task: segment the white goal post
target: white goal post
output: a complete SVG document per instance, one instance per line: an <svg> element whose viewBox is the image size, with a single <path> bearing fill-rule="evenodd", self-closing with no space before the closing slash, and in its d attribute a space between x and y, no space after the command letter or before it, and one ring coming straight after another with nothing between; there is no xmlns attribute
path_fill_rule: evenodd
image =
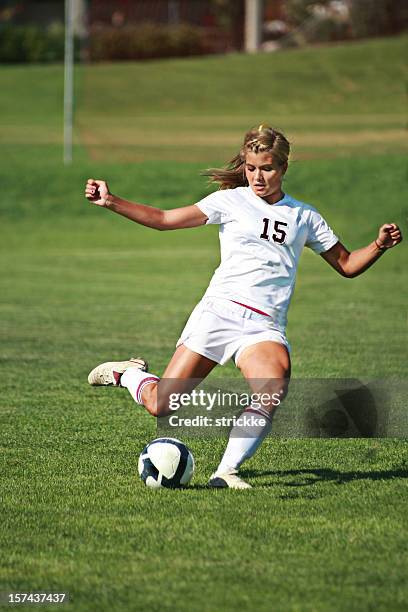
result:
<svg viewBox="0 0 408 612"><path fill-rule="evenodd" d="M74 9L74 4L75 0L65 0L65 40L64 63L64 127L63 160L65 165L71 164L73 155L72 153L73 147L73 122L74 74L74 29L73 25Z"/></svg>
<svg viewBox="0 0 408 612"><path fill-rule="evenodd" d="M245 5L245 51L248 53L253 53L259 51L262 43L263 5L263 0L246 0Z"/></svg>
<svg viewBox="0 0 408 612"><path fill-rule="evenodd" d="M65 30L64 65L64 116L63 159L65 165L70 164L73 158L73 129L74 119L73 115L74 103L74 84L75 36L82 40L87 36L86 17L87 11L86 0L65 0Z"/></svg>

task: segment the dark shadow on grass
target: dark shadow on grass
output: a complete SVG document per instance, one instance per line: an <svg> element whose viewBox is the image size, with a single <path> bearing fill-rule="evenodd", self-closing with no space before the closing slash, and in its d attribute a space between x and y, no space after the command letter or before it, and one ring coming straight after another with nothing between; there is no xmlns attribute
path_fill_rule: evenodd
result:
<svg viewBox="0 0 408 612"><path fill-rule="evenodd" d="M209 488L208 484L189 484L187 488L186 486L186 489L193 490L208 490Z"/></svg>
<svg viewBox="0 0 408 612"><path fill-rule="evenodd" d="M321 482L333 482L340 485L357 480L388 480L398 478L408 478L408 469L404 468L399 469L380 471L375 470L371 471L358 471L344 472L328 469L312 469L290 470L284 471L280 470L270 471L261 471L245 470L239 474L244 478L255 478L259 477L270 476L279 478L292 477L298 478L298 480L292 480L291 482L278 483L290 487L300 487L311 486ZM273 486L279 484L275 482L260 485L263 486Z"/></svg>

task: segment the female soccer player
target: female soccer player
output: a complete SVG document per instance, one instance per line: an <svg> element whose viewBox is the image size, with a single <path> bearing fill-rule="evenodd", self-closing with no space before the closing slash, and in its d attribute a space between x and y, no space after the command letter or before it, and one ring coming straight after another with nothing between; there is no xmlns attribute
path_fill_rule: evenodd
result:
<svg viewBox="0 0 408 612"><path fill-rule="evenodd" d="M85 189L85 197L92 203L110 210L140 224L159 230L190 228L210 223L220 225L221 261L203 298L193 311L178 341L176 350L161 379L147 371L147 363L140 359L100 364L89 375L88 380L91 385L113 385L126 387L136 402L143 404L150 414L160 417L169 414L169 393L190 390L218 364L223 364L232 357L255 394L262 393L262 402L248 407L232 429L222 461L208 483L212 487L251 488L238 475L238 469L244 461L252 456L270 431L272 414L286 394L290 375L290 354L285 332L288 308L293 291L299 257L304 245L319 254L341 275L350 278L363 273L388 250L402 241L401 231L395 223L389 223L381 226L375 239L363 248L350 252L341 243L321 215L312 207L284 193L282 189L282 181L287 169L290 145L282 133L266 125L262 125L247 132L241 151L222 169L211 169L207 173L221 188L196 204L167 211L137 203L132 203L110 193L106 181L89 179Z"/></svg>

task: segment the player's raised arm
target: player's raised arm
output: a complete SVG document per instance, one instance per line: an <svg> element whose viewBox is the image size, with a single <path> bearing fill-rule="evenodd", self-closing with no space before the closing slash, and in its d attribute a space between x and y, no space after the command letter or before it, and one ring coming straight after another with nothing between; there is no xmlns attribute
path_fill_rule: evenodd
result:
<svg viewBox="0 0 408 612"><path fill-rule="evenodd" d="M206 223L207 217L197 206L193 205L166 211L153 207L138 203L131 202L123 199L110 193L109 188L106 182L101 180L88 179L85 189L85 197L94 204L108 209L129 219L135 222L154 229L163 230L179 229L197 227Z"/></svg>
<svg viewBox="0 0 408 612"><path fill-rule="evenodd" d="M379 230L378 237L370 244L360 249L350 252L339 242L326 252L322 253L322 257L337 271L342 275L348 278L352 278L357 276L366 270L387 250L394 247L402 241L402 235L398 226L392 223L381 226Z"/></svg>

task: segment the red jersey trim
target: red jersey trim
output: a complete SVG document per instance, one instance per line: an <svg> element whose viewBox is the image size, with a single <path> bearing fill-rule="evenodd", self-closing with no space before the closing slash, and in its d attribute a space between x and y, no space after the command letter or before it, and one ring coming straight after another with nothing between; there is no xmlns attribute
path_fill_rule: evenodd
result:
<svg viewBox="0 0 408 612"><path fill-rule="evenodd" d="M248 305L238 302L234 300L231 300L232 302L242 306L251 310L259 314L264 315L269 317L270 315L260 310Z"/></svg>

